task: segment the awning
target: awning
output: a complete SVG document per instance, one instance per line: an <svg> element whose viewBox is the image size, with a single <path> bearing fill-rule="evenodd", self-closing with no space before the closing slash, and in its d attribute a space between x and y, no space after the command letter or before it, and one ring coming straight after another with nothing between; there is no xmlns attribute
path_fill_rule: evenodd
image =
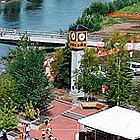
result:
<svg viewBox="0 0 140 140"><path fill-rule="evenodd" d="M89 116L85 118L79 119L78 122L89 127L96 129L112 134L121 136L125 138L134 140L135 139L140 138L140 113L138 112L127 109L117 106L116 106L109 109L107 109L96 114Z"/></svg>

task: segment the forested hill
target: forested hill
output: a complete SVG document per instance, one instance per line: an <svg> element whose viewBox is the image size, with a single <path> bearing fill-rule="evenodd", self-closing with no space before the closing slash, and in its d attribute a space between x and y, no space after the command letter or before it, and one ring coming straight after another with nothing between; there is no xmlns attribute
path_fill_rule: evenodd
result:
<svg viewBox="0 0 140 140"><path fill-rule="evenodd" d="M76 22L73 24L81 24L87 27L88 27L88 28L90 32L99 31L103 26L104 20L107 20L107 16L106 15L113 12L117 12L119 10L125 8L123 7L131 6L137 4L140 0L116 0L112 2L104 2L106 3L100 2L94 2L88 7L84 10L82 16L78 18ZM113 19L113 20L111 19L112 24L115 23L117 23L117 21Z"/></svg>
<svg viewBox="0 0 140 140"><path fill-rule="evenodd" d="M132 4L134 5L124 7L124 8L117 11L118 13L125 14L137 14L135 15L140 14L140 2L136 3L138 4Z"/></svg>

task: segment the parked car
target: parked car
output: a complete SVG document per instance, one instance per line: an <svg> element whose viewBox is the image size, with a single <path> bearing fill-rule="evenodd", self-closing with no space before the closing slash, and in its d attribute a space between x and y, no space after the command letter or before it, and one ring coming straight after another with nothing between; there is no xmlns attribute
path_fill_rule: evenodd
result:
<svg viewBox="0 0 140 140"><path fill-rule="evenodd" d="M136 75L140 74L140 63L138 62L130 62L130 68L134 73L134 75Z"/></svg>

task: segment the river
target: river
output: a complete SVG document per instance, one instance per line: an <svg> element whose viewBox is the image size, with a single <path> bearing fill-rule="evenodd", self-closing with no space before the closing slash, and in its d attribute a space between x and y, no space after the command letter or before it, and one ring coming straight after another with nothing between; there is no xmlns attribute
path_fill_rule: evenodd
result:
<svg viewBox="0 0 140 140"><path fill-rule="evenodd" d="M5 28L12 29L14 28L28 30L33 30L50 31L54 31L67 30L71 24L75 22L79 16L81 16L84 9L90 5L94 0L32 0L32 2L31 2L23 0L22 1L14 2L6 4L1 4L0 7L0 28ZM2 44L0 44L0 58L8 53L8 48L13 46ZM107 1L113 1L111 0L100 0L104 2Z"/></svg>

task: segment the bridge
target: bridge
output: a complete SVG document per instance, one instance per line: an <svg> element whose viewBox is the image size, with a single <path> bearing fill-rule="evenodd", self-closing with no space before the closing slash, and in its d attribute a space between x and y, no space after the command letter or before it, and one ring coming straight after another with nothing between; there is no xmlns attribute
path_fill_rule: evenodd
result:
<svg viewBox="0 0 140 140"><path fill-rule="evenodd" d="M61 46L65 46L67 42L68 34L69 33L54 32L38 31L28 30L12 29L7 29L1 28L0 31L0 43L15 44L16 44L17 41L21 39L22 36L26 33L29 37L31 42L38 43L40 45L46 45ZM88 34L88 40L87 45L88 47L99 46L104 46L104 42L102 42L103 36L98 35Z"/></svg>

